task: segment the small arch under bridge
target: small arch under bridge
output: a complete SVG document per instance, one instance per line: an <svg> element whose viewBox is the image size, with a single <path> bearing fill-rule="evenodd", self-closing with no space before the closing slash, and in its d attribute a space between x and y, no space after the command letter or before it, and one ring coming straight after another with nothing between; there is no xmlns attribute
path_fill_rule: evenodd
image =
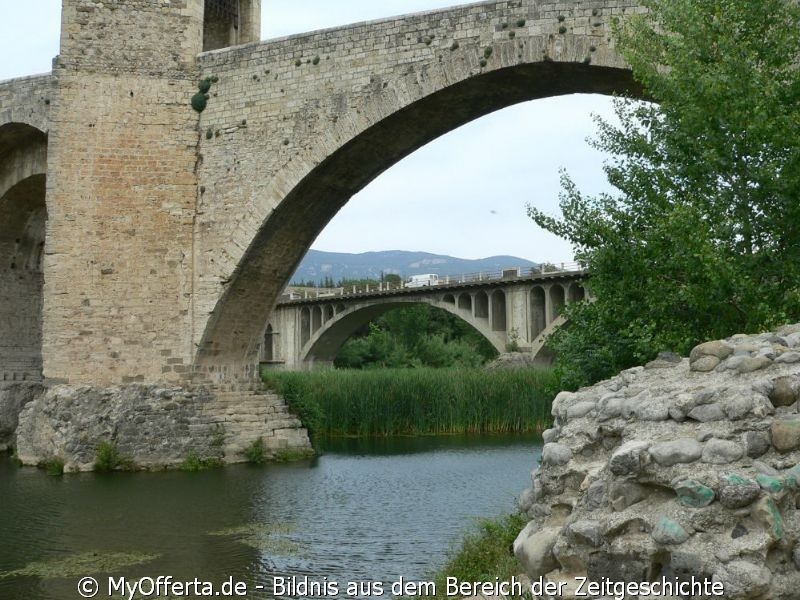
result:
<svg viewBox="0 0 800 600"><path fill-rule="evenodd" d="M551 360L544 343L551 332L565 322L561 314L565 305L587 299L583 283L587 276L586 270L567 271L464 280L455 277L431 287L397 288L378 286L364 290L319 290L303 297L285 295L279 301L264 332L261 359L262 365L288 370L302 370L331 365L345 341L368 322L393 309L414 304L428 304L447 311L464 320L487 339L498 352L506 352L509 347L516 345L520 351L532 353L537 360L545 364Z"/></svg>

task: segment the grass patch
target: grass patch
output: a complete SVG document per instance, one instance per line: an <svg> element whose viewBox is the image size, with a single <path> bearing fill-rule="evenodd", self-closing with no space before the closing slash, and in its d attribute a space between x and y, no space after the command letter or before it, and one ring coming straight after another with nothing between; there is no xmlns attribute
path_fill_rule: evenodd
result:
<svg viewBox="0 0 800 600"><path fill-rule="evenodd" d="M217 457L201 457L195 452L190 452L179 467L179 470L186 472L198 472L222 467L223 463L222 459Z"/></svg>
<svg viewBox="0 0 800 600"><path fill-rule="evenodd" d="M551 424L550 409L557 383L552 369L487 370L479 369L445 369L419 368L415 369L334 370L311 372L264 372L263 379L267 386L283 395L292 411L297 414L313 437L369 437L403 435L468 434L531 432L540 431Z"/></svg>
<svg viewBox="0 0 800 600"><path fill-rule="evenodd" d="M96 472L110 472L116 470L133 470L137 467L131 458L120 453L116 444L108 441L101 441L97 447L94 468Z"/></svg>
<svg viewBox="0 0 800 600"><path fill-rule="evenodd" d="M266 454L262 437L259 437L244 449L244 455L248 463L259 465L263 464L266 460Z"/></svg>
<svg viewBox="0 0 800 600"><path fill-rule="evenodd" d="M524 571L513 554L512 547L513 542L528 522L528 518L518 513L499 518L481 520L476 529L466 535L460 546L455 551L443 568L437 572L433 578L436 584L437 597L445 597L446 577L455 577L462 581L494 581L495 577L502 581L509 581Z"/></svg>
<svg viewBox="0 0 800 600"><path fill-rule="evenodd" d="M37 464L37 467L46 471L49 476L59 477L64 474L65 463L62 457L55 456L41 461Z"/></svg>

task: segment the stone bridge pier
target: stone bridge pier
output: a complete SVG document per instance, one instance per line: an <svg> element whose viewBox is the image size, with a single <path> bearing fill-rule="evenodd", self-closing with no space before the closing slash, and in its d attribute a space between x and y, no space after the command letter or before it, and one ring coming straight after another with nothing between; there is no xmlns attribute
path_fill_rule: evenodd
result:
<svg viewBox="0 0 800 600"><path fill-rule="evenodd" d="M265 329L260 362L270 368L301 370L331 365L345 341L366 324L388 311L412 304L427 304L458 316L486 338L499 353L512 350L531 353L539 363L547 364L551 358L545 347L545 340L552 331L564 323L561 313L565 305L587 299L583 284L584 272L538 276L534 279L522 278L504 282L478 283L376 292L349 296L328 296L280 301Z"/></svg>

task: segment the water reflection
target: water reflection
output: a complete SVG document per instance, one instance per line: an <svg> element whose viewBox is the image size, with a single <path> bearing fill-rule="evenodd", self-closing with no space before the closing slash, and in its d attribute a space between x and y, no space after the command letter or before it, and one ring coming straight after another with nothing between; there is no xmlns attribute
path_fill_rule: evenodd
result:
<svg viewBox="0 0 800 600"><path fill-rule="evenodd" d="M202 473L85 474L54 478L35 470L15 468L8 459L0 459L0 574L22 568L34 561L61 559L85 552L157 554L157 560L118 571L130 577L169 575L190 580L196 577L220 582L232 576L253 586L262 585L269 596L273 575L324 578L341 583L358 580L394 581L401 577L423 579L439 566L472 518L506 513L513 509L515 496L530 483L529 472L538 461L540 442L532 437L457 438L459 437L379 440L342 440L328 443L323 457L299 463L258 468L243 466ZM0 578L0 597L4 600L59 600L76 598L77 577L46 579L34 577Z"/></svg>

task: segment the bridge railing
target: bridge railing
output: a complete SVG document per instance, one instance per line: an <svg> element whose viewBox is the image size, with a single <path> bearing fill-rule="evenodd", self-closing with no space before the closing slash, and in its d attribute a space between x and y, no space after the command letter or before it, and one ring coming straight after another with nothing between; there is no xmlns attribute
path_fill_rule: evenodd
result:
<svg viewBox="0 0 800 600"><path fill-rule="evenodd" d="M441 276L437 284L409 287L403 280L398 284L387 282L380 282L369 284L327 288L323 287L290 290L281 295L279 302L288 302L296 300L352 297L362 295L391 292L407 289L415 289L420 290L426 287L439 287L452 285L523 279L543 275L555 275L583 271L583 266L576 262L563 262L558 264L544 263L533 268L527 267L523 268L517 267L495 271L488 271L462 274L453 276Z"/></svg>

